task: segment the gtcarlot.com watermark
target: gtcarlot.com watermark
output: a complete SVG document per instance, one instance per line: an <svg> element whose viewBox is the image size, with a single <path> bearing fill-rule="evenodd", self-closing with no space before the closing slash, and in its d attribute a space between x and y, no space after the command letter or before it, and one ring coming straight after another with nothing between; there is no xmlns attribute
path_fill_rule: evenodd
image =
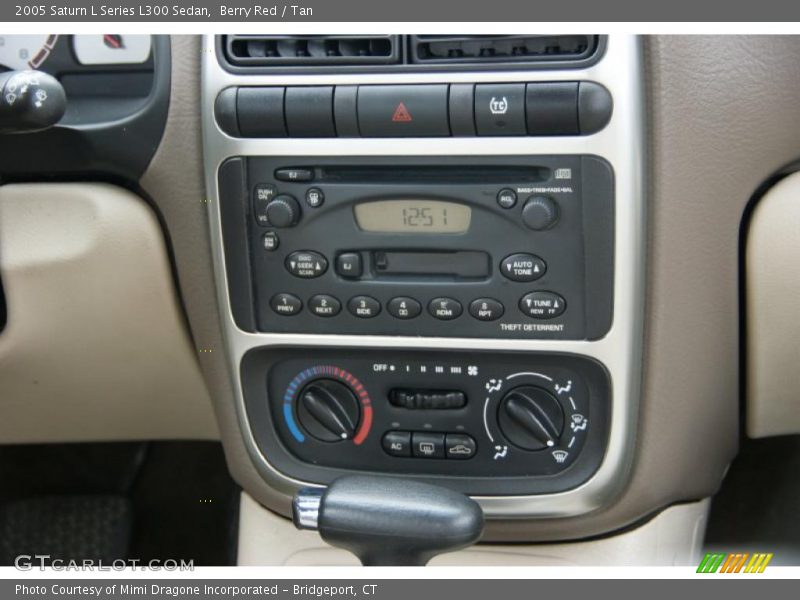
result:
<svg viewBox="0 0 800 600"><path fill-rule="evenodd" d="M15 558L14 565L20 571L40 570L71 571L123 571L127 569L179 572L186 571L194 571L194 561L181 559L154 559L145 561L138 559L118 559L111 561L106 561L89 559L73 560L54 558L50 555L42 554L20 555Z"/></svg>

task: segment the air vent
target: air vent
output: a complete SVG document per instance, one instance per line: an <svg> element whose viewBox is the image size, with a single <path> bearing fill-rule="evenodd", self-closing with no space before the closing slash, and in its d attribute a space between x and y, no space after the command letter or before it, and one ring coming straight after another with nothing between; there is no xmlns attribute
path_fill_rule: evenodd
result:
<svg viewBox="0 0 800 600"><path fill-rule="evenodd" d="M596 50L598 45L598 36L590 35L570 35L548 36L541 35L453 36L420 35L410 37L410 52L412 62L420 64L453 64L566 62L587 60Z"/></svg>
<svg viewBox="0 0 800 600"><path fill-rule="evenodd" d="M399 63L401 56L398 36L384 35L363 35L341 36L317 35L302 36L296 35L227 35L224 41L224 48L227 59L233 65L245 67L274 67L358 65L387 64Z"/></svg>

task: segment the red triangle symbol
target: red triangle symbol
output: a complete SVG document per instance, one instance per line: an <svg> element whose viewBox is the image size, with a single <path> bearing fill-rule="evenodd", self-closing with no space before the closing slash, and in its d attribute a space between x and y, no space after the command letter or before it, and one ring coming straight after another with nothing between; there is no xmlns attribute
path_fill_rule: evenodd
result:
<svg viewBox="0 0 800 600"><path fill-rule="evenodd" d="M392 117L392 122L410 122L413 120L411 116L403 102L400 102L397 107Z"/></svg>

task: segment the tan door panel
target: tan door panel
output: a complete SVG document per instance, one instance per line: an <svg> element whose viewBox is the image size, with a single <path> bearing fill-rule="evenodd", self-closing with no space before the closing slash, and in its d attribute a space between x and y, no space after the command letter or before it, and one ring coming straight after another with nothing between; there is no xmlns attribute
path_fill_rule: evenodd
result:
<svg viewBox="0 0 800 600"><path fill-rule="evenodd" d="M0 337L0 443L181 438L212 439L218 435L211 405L177 300L161 228L152 210L135 194L108 184L17 184L0 187L0 270L7 300L8 322Z"/></svg>
<svg viewBox="0 0 800 600"><path fill-rule="evenodd" d="M748 234L746 256L747 382L747 431L751 438L800 433L800 271L800 173L795 173L779 182L758 203L752 215Z"/></svg>

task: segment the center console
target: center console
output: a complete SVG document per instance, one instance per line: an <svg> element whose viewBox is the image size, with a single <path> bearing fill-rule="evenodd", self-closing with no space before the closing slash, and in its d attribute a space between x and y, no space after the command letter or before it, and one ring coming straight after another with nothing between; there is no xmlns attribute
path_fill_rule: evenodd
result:
<svg viewBox="0 0 800 600"><path fill-rule="evenodd" d="M330 70L281 64L275 71L233 60L220 37L208 36L203 69L204 137L209 216L227 356L237 396L237 411L248 454L269 488L287 496L303 485L325 484L344 474L396 475L435 482L476 497L489 518L580 515L608 504L624 484L634 438L640 376L644 230L640 45L634 37L612 36L597 43L594 58L568 62L448 68L408 63Z"/></svg>

